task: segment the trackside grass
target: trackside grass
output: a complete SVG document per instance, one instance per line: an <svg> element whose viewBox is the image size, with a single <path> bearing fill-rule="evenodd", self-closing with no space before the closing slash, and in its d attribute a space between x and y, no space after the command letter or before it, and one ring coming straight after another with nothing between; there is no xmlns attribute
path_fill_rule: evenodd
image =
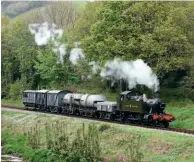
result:
<svg viewBox="0 0 194 162"><path fill-rule="evenodd" d="M15 100L9 99L2 99L1 102L2 105L17 106L23 106L23 104L22 99Z"/></svg>
<svg viewBox="0 0 194 162"><path fill-rule="evenodd" d="M93 155L98 155L99 159L95 161L101 161L114 162L118 161L149 162L155 161L160 162L172 161L181 162L193 162L194 156L194 137L186 136L164 132L133 127L128 126L89 120L56 116L56 115L22 113L20 112L2 111L2 137L3 151L6 153L15 153L20 156L29 161L38 161L31 159L38 159L39 162L42 159L50 159L50 161L60 161L60 156L67 161L76 155L81 155L77 158L87 161L92 161L85 158L83 151L86 145L91 149L87 157L97 157ZM61 137L64 141L69 141L63 145L55 145L52 143L61 143L57 137ZM49 129L51 139L45 136L44 136ZM75 150L74 154L70 155L68 150L72 149ZM50 144L54 150L47 146ZM60 150L65 151L59 155ZM69 147L64 145L68 143ZM39 134L36 137L35 134ZM93 135L96 138L92 138ZM71 157L69 159L65 157ZM87 148L84 152L88 150ZM56 137L56 139L52 138ZM60 130L62 131L55 131Z"/></svg>
<svg viewBox="0 0 194 162"><path fill-rule="evenodd" d="M182 103L178 104L179 103L175 104L171 103L167 106L167 113L173 112L172 113L174 117L175 115L176 120L172 122L171 121L170 127L177 128L185 129L189 129L194 130L194 104L180 104Z"/></svg>

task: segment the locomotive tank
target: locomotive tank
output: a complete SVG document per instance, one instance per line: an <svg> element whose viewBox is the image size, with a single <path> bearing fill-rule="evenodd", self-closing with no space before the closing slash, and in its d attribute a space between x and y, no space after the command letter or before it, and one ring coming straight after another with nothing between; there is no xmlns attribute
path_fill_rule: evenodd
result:
<svg viewBox="0 0 194 162"><path fill-rule="evenodd" d="M93 107L91 108L97 107L97 102L102 102L107 100L105 96L101 94L86 94L82 96L81 99L81 103L80 101L81 105L81 106L86 107Z"/></svg>
<svg viewBox="0 0 194 162"><path fill-rule="evenodd" d="M72 103L76 105L80 105L80 103L81 97L85 94L81 93L73 93L72 96Z"/></svg>
<svg viewBox="0 0 194 162"><path fill-rule="evenodd" d="M73 93L68 93L64 96L63 100L64 104L68 104L69 106L70 102L72 102L72 97Z"/></svg>

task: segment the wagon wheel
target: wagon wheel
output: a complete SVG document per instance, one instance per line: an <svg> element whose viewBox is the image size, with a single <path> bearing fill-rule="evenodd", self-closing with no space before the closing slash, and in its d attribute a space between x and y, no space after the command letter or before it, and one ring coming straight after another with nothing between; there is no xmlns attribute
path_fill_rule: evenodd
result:
<svg viewBox="0 0 194 162"><path fill-rule="evenodd" d="M111 113L110 118L113 122L115 119L115 115L113 114L112 115Z"/></svg>
<svg viewBox="0 0 194 162"><path fill-rule="evenodd" d="M60 114L61 114L62 110L63 109L59 107L58 109L57 107L57 113Z"/></svg>

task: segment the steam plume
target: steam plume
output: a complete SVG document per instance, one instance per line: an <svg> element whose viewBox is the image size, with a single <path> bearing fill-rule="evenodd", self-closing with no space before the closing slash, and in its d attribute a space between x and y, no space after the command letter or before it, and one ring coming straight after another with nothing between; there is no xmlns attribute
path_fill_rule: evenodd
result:
<svg viewBox="0 0 194 162"><path fill-rule="evenodd" d="M56 29L56 25L55 24L49 25L46 21L45 23L39 24L38 23L34 24L29 24L29 29L31 33L31 34L35 35L35 41L38 46L45 45L47 44L49 40L50 40L54 41L56 38L60 38L62 36L63 32L63 30L61 29Z"/></svg>
<svg viewBox="0 0 194 162"><path fill-rule="evenodd" d="M77 46L81 43L77 42L75 42L75 48L72 49L70 53L70 57L69 58L72 64L76 65L77 64L79 60L86 58L85 57L83 53L81 48L80 48Z"/></svg>
<svg viewBox="0 0 194 162"><path fill-rule="evenodd" d="M48 44L48 43L50 40L55 43L54 44L53 50L58 56L58 63L62 63L63 65L63 57L65 56L66 52L66 45L64 44L58 43L56 39L61 38L63 33L63 30L61 29L56 29L56 26L53 22L50 26L46 21L45 23L39 24L37 23L33 24L29 24L29 29L32 35L33 33L34 37L34 38L37 45L40 46Z"/></svg>
<svg viewBox="0 0 194 162"><path fill-rule="evenodd" d="M129 89L135 88L137 84L144 85L153 90L156 91L159 89L159 82L157 78L156 74L153 73L151 68L145 63L144 64L143 60L139 59L135 61L121 61L121 60L117 58L113 59L115 60L107 61L104 68L103 67L100 74L103 78L111 80L118 80L122 79L126 81L127 81Z"/></svg>
<svg viewBox="0 0 194 162"><path fill-rule="evenodd" d="M98 71L99 70L102 68L100 67L98 62L92 61L93 62L89 62L88 65L92 66L92 70L91 68L92 72L92 74L96 74Z"/></svg>

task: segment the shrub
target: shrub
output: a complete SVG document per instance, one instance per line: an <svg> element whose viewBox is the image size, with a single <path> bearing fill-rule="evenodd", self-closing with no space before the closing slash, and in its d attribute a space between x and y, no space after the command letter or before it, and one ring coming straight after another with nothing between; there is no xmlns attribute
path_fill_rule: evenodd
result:
<svg viewBox="0 0 194 162"><path fill-rule="evenodd" d="M28 141L29 145L34 149L35 148L40 148L40 128L38 123L36 123L35 126L31 127L29 132L27 133Z"/></svg>
<svg viewBox="0 0 194 162"><path fill-rule="evenodd" d="M26 161L37 161L41 162L45 161L56 161L75 162L73 161L90 162L94 161L96 162L101 160L101 151L99 133L98 127L93 124L89 125L86 130L84 123L82 127L76 131L76 135L72 133L68 133L67 129L67 125L65 121L58 121L53 123L45 123L45 132L41 133L40 124L39 122L32 126L28 132L23 131L23 133L14 131L10 126L3 124L2 142L4 145L3 150L5 153L16 154L23 157ZM41 139L46 139L46 149L41 148L40 143Z"/></svg>
<svg viewBox="0 0 194 162"><path fill-rule="evenodd" d="M21 98L23 90L22 84L18 81L14 82L16 83L10 84L9 89L9 97L14 100L16 100L20 98Z"/></svg>
<svg viewBox="0 0 194 162"><path fill-rule="evenodd" d="M143 153L141 151L141 136L138 134L132 134L131 133L130 138L128 138L129 141L126 149L127 161L130 162L142 162L143 157Z"/></svg>
<svg viewBox="0 0 194 162"><path fill-rule="evenodd" d="M104 131L105 131L111 128L112 127L108 124L101 124L99 127L99 131L103 132Z"/></svg>
<svg viewBox="0 0 194 162"><path fill-rule="evenodd" d="M60 160L64 160L68 162L80 161L84 162L89 161L87 162L94 161L99 161L100 159L101 152L99 135L97 127L93 125L89 125L88 130L87 132L86 132L84 123L81 129L78 129L75 137L71 142L70 139L70 135L67 131L67 124L63 121L59 122L58 120L56 123L50 124L46 123L45 127L46 129L46 137L47 149L50 149L55 155L59 157Z"/></svg>

